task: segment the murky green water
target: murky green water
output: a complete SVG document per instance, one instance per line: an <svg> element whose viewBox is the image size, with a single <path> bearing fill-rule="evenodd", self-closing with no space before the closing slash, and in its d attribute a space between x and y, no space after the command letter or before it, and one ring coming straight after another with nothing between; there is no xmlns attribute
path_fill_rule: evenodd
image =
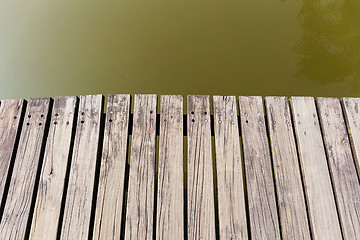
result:
<svg viewBox="0 0 360 240"><path fill-rule="evenodd" d="M210 94L233 95L302 95L325 96L360 96L360 0L330 0L326 1L292 0L162 0L58 1L34 0L30 1L0 0L0 99L13 98L104 93Z"/></svg>

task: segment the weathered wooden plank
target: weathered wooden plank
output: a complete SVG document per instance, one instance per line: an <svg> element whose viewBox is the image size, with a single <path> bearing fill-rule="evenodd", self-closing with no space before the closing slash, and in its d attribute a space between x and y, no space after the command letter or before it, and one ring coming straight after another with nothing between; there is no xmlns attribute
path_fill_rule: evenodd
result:
<svg viewBox="0 0 360 240"><path fill-rule="evenodd" d="M360 98L343 98L342 101L344 112L345 118L349 133L352 149L353 155L355 160L355 164L357 169L359 180L360 178L360 123L360 113L359 109L360 103Z"/></svg>
<svg viewBox="0 0 360 240"><path fill-rule="evenodd" d="M246 97L240 96L239 101L241 127L246 178L246 183L248 198L251 235L251 239L280 239L280 234L276 201L271 162L271 161L265 123L263 103L261 97L255 96Z"/></svg>
<svg viewBox="0 0 360 240"><path fill-rule="evenodd" d="M291 97L290 101L291 105L296 137L297 141L303 179L305 190L305 194L309 213L309 217L311 228L313 239L342 239L342 237L332 187L324 147L314 100L312 97Z"/></svg>
<svg viewBox="0 0 360 240"><path fill-rule="evenodd" d="M20 122L22 113L24 108L24 100L2 100L0 104L0 198L1 200L4 193L5 184L8 176L9 167L11 162L15 155L16 155L15 142L21 130Z"/></svg>
<svg viewBox="0 0 360 240"><path fill-rule="evenodd" d="M209 96L201 95L189 95L187 98L187 130L188 150L187 161L188 167L187 185L188 191L187 195L188 215L188 239L215 239L215 215L214 194L212 157L211 142L210 113L210 107Z"/></svg>
<svg viewBox="0 0 360 240"><path fill-rule="evenodd" d="M287 97L266 97L265 99L271 150L272 154L277 195L282 233L283 239L311 239L306 209L305 200L301 178L300 168L298 159L296 146L288 101Z"/></svg>
<svg viewBox="0 0 360 240"><path fill-rule="evenodd" d="M154 201L155 181L155 169L156 165L155 161L156 143L156 119L157 95L135 95L134 108L132 140L130 163L130 167L128 193L125 229L125 239L153 239L153 234Z"/></svg>
<svg viewBox="0 0 360 240"><path fill-rule="evenodd" d="M24 125L22 129L10 184L3 214L0 225L0 239L24 239L25 236L27 223L29 218L31 205L36 183L35 184L38 169L41 165L41 159L44 143L47 139L44 139L46 123L48 119L48 115L51 103L50 98L38 98L29 100L25 116Z"/></svg>
<svg viewBox="0 0 360 240"><path fill-rule="evenodd" d="M107 112L104 135L104 141L100 171L98 195L97 197L95 218L93 239L120 239L121 233L121 223L124 188L125 172L127 158L128 140L128 132L130 105L130 95L109 95L107 103Z"/></svg>
<svg viewBox="0 0 360 240"><path fill-rule="evenodd" d="M165 95L161 96L160 121L159 152L158 188L157 201L156 234L156 239L184 239L184 184L183 145L183 97L179 95Z"/></svg>
<svg viewBox="0 0 360 240"><path fill-rule="evenodd" d="M339 98L317 98L317 103L322 131L331 175L338 209L338 213L340 218L341 227L344 239L360 239L360 186L352 154L346 127Z"/></svg>
<svg viewBox="0 0 360 240"><path fill-rule="evenodd" d="M95 174L96 160L97 160L101 120L103 97L102 95L82 95L80 99L77 123L71 165L69 180L65 204L64 217L62 224L61 239L88 239L93 190Z"/></svg>
<svg viewBox="0 0 360 240"><path fill-rule="evenodd" d="M74 120L77 101L77 97L56 97L54 103L48 138L44 156L43 165L39 182L39 188L37 195L30 233L30 239L56 239L57 230L61 206L61 202L64 189L65 178L69 156L71 156L71 144Z"/></svg>
<svg viewBox="0 0 360 240"><path fill-rule="evenodd" d="M220 239L248 239L244 190L244 184L239 134L237 115L236 97L232 96L231 97L213 96L214 121L216 156L217 183L218 195L219 217L219 229Z"/></svg>

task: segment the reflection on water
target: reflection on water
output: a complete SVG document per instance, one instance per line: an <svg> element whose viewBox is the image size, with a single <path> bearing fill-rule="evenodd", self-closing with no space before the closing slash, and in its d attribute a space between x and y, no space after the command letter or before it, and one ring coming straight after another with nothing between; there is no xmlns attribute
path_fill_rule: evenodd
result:
<svg viewBox="0 0 360 240"><path fill-rule="evenodd" d="M299 55L297 75L301 78L311 80L323 85L334 83L347 82L352 89L349 94L358 94L360 91L360 80L359 82L360 71L360 2L356 0L334 0L324 1L302 0L302 6L298 15L298 19L303 28L303 35L296 45L295 50Z"/></svg>
<svg viewBox="0 0 360 240"><path fill-rule="evenodd" d="M158 0L56 1L36 0L32 1L0 0L0 99L9 98L104 93L210 94L237 95L277 95L352 96L360 94L359 74L360 20L358 0L331 0L325 1L297 0L230 0L220 1L198 0Z"/></svg>

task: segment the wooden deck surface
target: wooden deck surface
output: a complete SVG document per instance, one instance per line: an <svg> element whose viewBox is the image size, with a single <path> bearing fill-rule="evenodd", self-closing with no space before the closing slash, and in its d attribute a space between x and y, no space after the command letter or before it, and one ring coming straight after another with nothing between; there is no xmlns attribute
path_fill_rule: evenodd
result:
<svg viewBox="0 0 360 240"><path fill-rule="evenodd" d="M137 94L133 100L129 94L117 94L107 96L106 109L104 113L104 97L100 95L86 95L79 97L34 98L27 100L0 100L0 239L207 239L314 239L355 240L360 238L360 98L328 98L298 97L221 96L193 95L188 96Z"/></svg>

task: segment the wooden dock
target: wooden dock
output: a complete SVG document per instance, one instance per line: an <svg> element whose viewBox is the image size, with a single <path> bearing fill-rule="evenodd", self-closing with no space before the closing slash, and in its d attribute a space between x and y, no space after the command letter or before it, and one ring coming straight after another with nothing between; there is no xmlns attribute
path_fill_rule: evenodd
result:
<svg viewBox="0 0 360 240"><path fill-rule="evenodd" d="M133 109L130 95L108 95L104 114L104 97L100 95L87 95L79 97L34 98L27 100L0 100L0 182L1 206L0 239L234 239L322 239L327 240L360 239L360 98L325 98L301 97L244 97L192 95L184 99L178 95L139 95L134 96Z"/></svg>

